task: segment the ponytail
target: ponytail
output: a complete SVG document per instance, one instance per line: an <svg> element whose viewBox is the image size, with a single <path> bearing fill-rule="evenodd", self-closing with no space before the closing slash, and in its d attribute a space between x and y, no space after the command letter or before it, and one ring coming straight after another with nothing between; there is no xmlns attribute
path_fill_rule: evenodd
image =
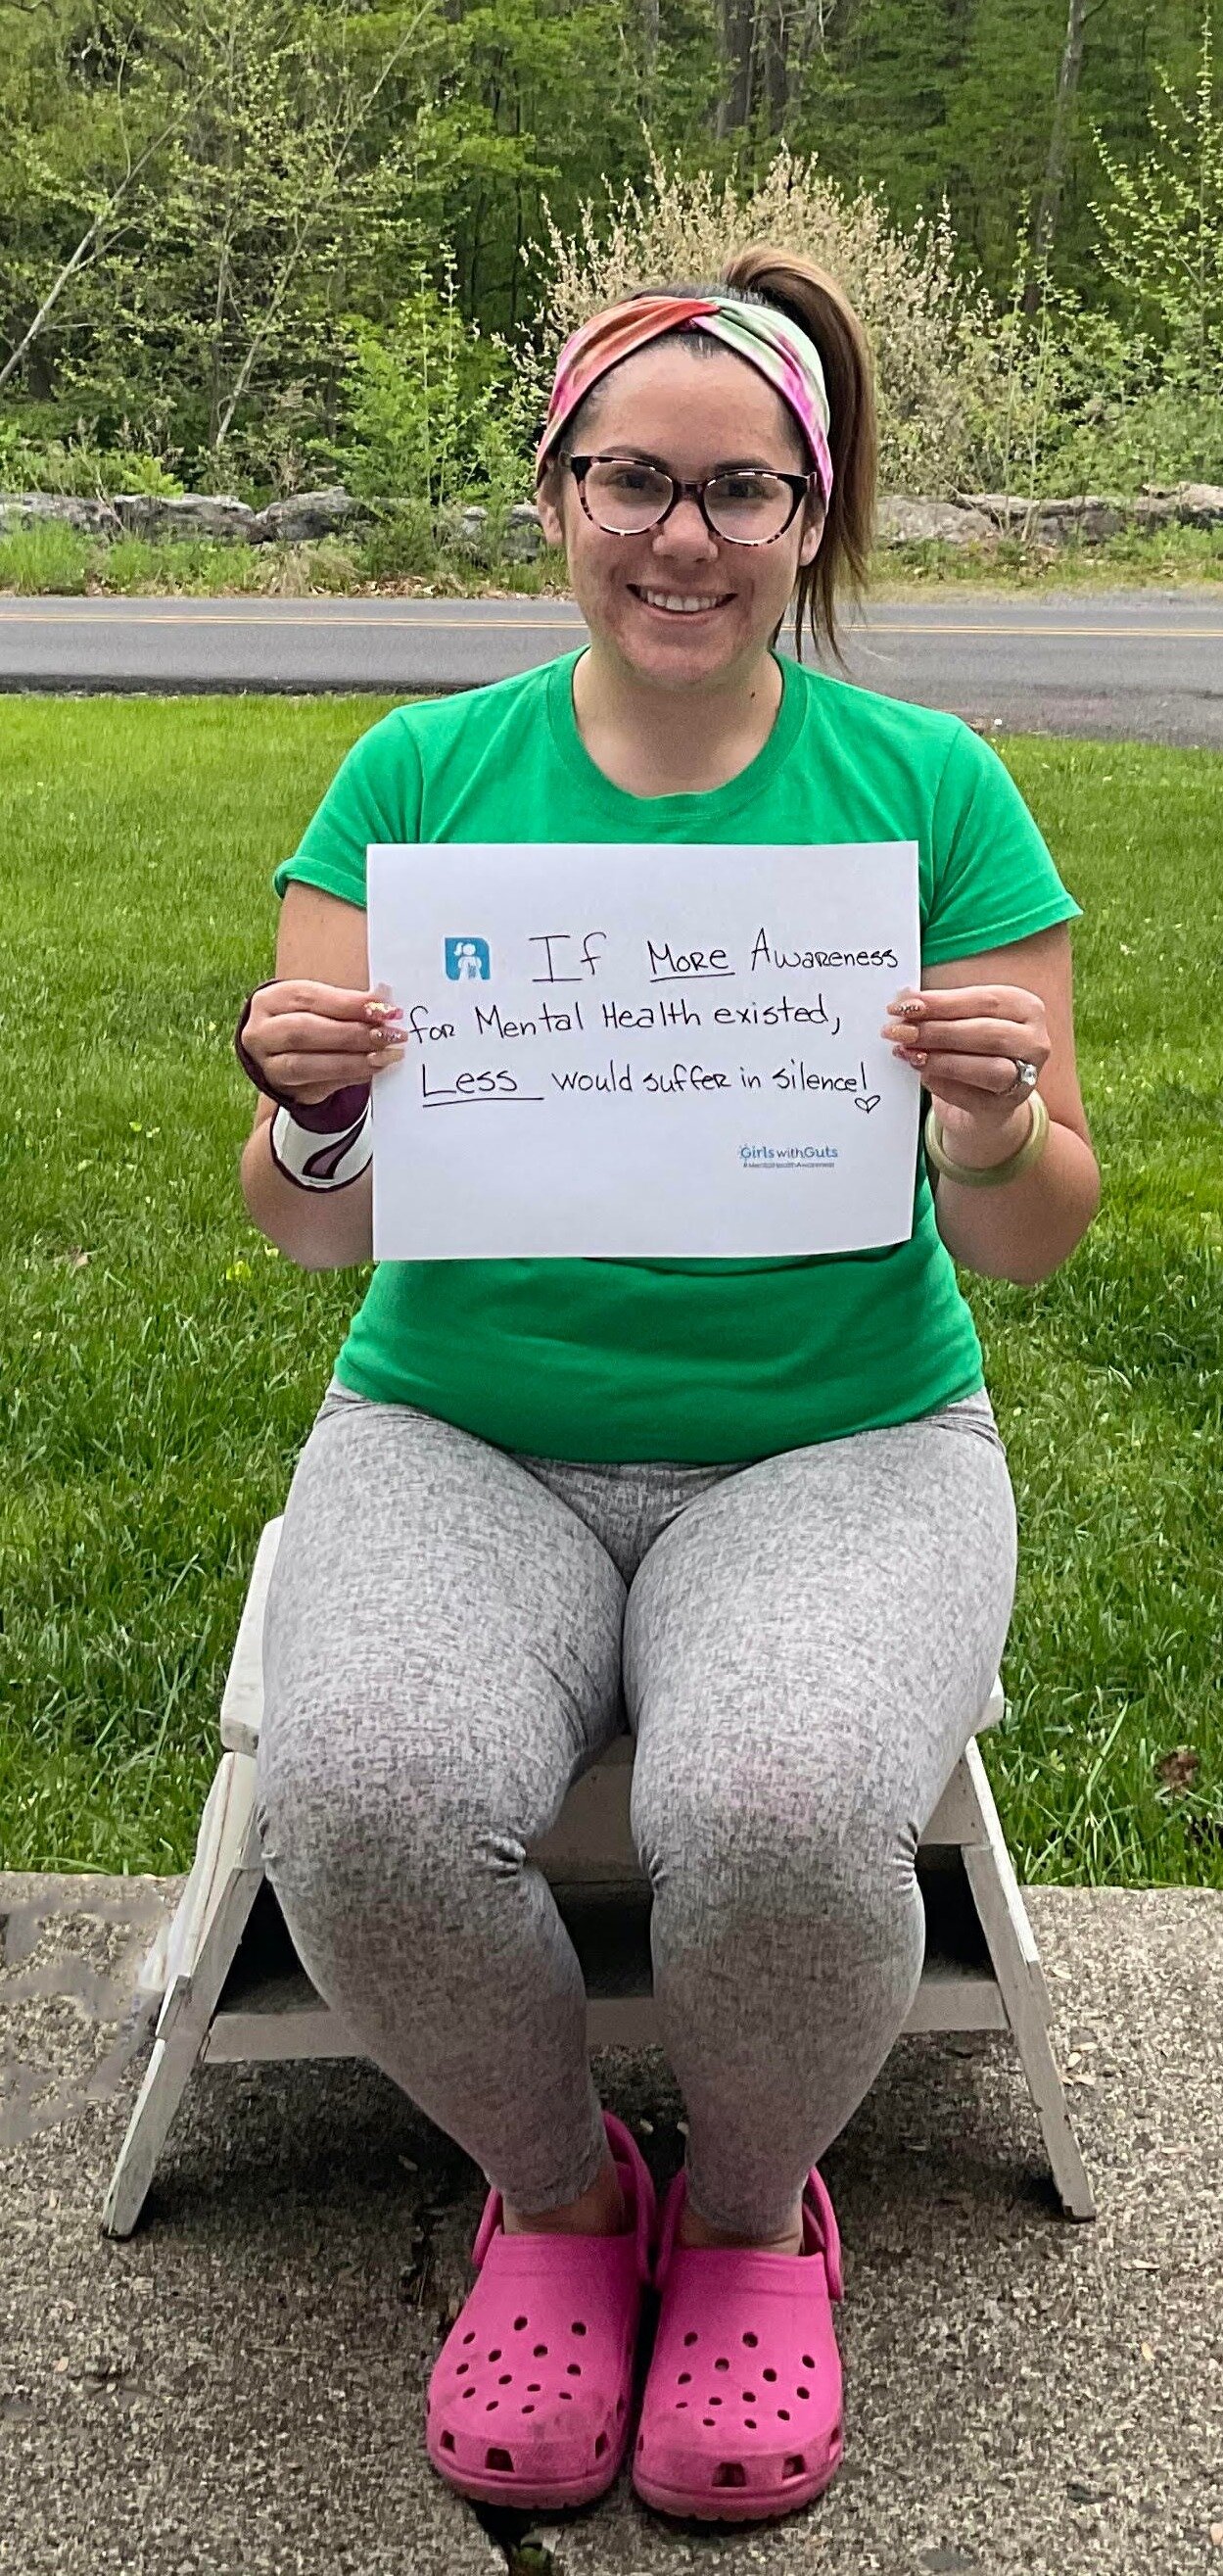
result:
<svg viewBox="0 0 1223 2576"><path fill-rule="evenodd" d="M863 326L834 278L803 255L755 242L732 254L725 266L722 289L775 307L796 322L816 344L823 365L830 413L828 436L834 480L826 524L814 562L800 568L794 597L795 645L800 660L804 615L817 648L823 638L842 668L846 667L837 630L837 599L847 591L858 605L866 592L874 542L878 457L878 434L871 353Z"/></svg>

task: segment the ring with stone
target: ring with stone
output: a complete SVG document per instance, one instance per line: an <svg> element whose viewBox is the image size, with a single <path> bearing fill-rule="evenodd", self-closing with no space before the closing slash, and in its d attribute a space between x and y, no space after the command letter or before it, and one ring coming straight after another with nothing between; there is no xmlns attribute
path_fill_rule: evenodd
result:
<svg viewBox="0 0 1223 2576"><path fill-rule="evenodd" d="M1033 1062L1022 1059L1014 1059L1016 1068L1015 1079L1010 1088L1016 1092L1030 1091L1037 1083L1039 1076L1039 1067Z"/></svg>

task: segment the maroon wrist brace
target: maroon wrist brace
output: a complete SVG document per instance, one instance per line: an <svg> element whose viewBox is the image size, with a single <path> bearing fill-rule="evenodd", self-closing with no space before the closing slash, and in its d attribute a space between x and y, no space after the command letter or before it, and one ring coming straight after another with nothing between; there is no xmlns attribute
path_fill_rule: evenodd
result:
<svg viewBox="0 0 1223 2576"><path fill-rule="evenodd" d="M243 1034L256 993L283 979L273 978L258 986L246 998L234 1035L235 1052L241 1069L260 1092L288 1111L297 1125L311 1132L332 1134L356 1122L370 1097L370 1082L342 1086L319 1102L309 1104L272 1086L243 1044Z"/></svg>

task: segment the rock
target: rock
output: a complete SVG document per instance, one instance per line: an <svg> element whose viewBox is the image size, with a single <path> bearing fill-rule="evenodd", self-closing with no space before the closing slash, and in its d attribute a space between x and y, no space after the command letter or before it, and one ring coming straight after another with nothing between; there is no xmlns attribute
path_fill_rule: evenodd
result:
<svg viewBox="0 0 1223 2576"><path fill-rule="evenodd" d="M113 504L125 533L155 541L182 538L252 541L257 514L235 496L208 496L192 494L172 495L117 495Z"/></svg>
<svg viewBox="0 0 1223 2576"><path fill-rule="evenodd" d="M1127 504L1097 496L1085 495L1054 499L991 493L956 495L957 501L983 512L998 530L1044 544L1065 542L1074 534L1096 541L1120 532L1125 523Z"/></svg>
<svg viewBox="0 0 1223 2576"><path fill-rule="evenodd" d="M450 506L436 512L435 527L438 542L456 552L479 559L486 550L488 513L484 505ZM544 540L537 510L533 504L512 505L507 514L501 551L506 558L516 561L534 561L544 550Z"/></svg>
<svg viewBox="0 0 1223 2576"><path fill-rule="evenodd" d="M1058 544L1075 535L1095 543L1129 526L1144 528L1178 523L1209 527L1223 526L1223 486L1184 483L1176 486L1145 484L1137 497L1076 496L1057 499L988 493L956 495L957 502L984 512L998 530L1047 544Z"/></svg>
<svg viewBox="0 0 1223 2576"><path fill-rule="evenodd" d="M434 529L437 543L453 552L478 558L484 546L487 512L480 506L461 507L452 504L440 506L434 515Z"/></svg>
<svg viewBox="0 0 1223 2576"><path fill-rule="evenodd" d="M957 492L954 497L957 506L977 511L985 515L993 526L1008 532L1017 519L1021 521L1033 505L1028 501L1000 493L967 493Z"/></svg>
<svg viewBox="0 0 1223 2576"><path fill-rule="evenodd" d="M362 505L340 485L319 491L299 493L269 504L256 515L250 533L255 542L281 541L296 544L340 534L354 518L363 515Z"/></svg>
<svg viewBox="0 0 1223 2576"><path fill-rule="evenodd" d="M1177 514L1182 523L1208 527L1223 524L1223 486L1203 484L1181 484L1176 489Z"/></svg>
<svg viewBox="0 0 1223 2576"><path fill-rule="evenodd" d="M996 530L1003 534L1036 539L1044 532L1046 541L1056 541L1061 531L1052 514L1067 508L1078 510L1083 505L1078 500L1068 503L1048 501L1040 497L998 493L956 494L957 503L982 511Z"/></svg>
<svg viewBox="0 0 1223 2576"><path fill-rule="evenodd" d="M528 503L513 506L508 513L505 536L505 552L511 559L519 561L533 561L543 554L546 545L536 506Z"/></svg>
<svg viewBox="0 0 1223 2576"><path fill-rule="evenodd" d="M936 539L958 545L992 540L996 532L992 521L982 508L902 496L890 496L879 500L877 515L878 543L887 546Z"/></svg>
<svg viewBox="0 0 1223 2576"><path fill-rule="evenodd" d="M39 524L56 523L69 526L84 534L110 536L120 532L115 508L105 500L53 494L0 495L0 534L12 534Z"/></svg>
<svg viewBox="0 0 1223 2576"><path fill-rule="evenodd" d="M1074 536L1097 542L1121 532L1126 522L1126 505L1097 496L1086 495L1073 498L1041 501L1037 523L1037 535L1040 542L1063 542Z"/></svg>
<svg viewBox="0 0 1223 2576"><path fill-rule="evenodd" d="M1135 499L1125 504L1127 519L1141 528L1172 524L1178 520L1179 512L1175 496L1149 488Z"/></svg>
<svg viewBox="0 0 1223 2576"><path fill-rule="evenodd" d="M1021 532L1027 522L1034 524L1046 505L1039 498L1001 493L985 493L973 494L957 493L955 497L958 505L973 508L985 514L994 527L1006 533Z"/></svg>

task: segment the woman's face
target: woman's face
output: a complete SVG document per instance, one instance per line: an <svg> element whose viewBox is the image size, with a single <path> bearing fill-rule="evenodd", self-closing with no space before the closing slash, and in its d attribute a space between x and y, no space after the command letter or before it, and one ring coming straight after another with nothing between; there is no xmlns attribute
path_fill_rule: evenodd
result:
<svg viewBox="0 0 1223 2576"><path fill-rule="evenodd" d="M570 469L545 477L537 502L546 541L565 545L573 595L593 636L640 679L662 689L695 690L751 674L790 603L799 568L815 558L822 533L824 512L818 496L807 502L780 538L761 546L742 546L711 535L692 496L678 501L664 525L630 537L605 533L586 516ZM577 438L578 451L639 457L663 466L677 481L692 482L737 465L804 473L809 463L801 428L786 404L754 367L730 353L689 353L673 342L633 353L600 381ZM696 614L650 604L649 593L710 602Z"/></svg>

